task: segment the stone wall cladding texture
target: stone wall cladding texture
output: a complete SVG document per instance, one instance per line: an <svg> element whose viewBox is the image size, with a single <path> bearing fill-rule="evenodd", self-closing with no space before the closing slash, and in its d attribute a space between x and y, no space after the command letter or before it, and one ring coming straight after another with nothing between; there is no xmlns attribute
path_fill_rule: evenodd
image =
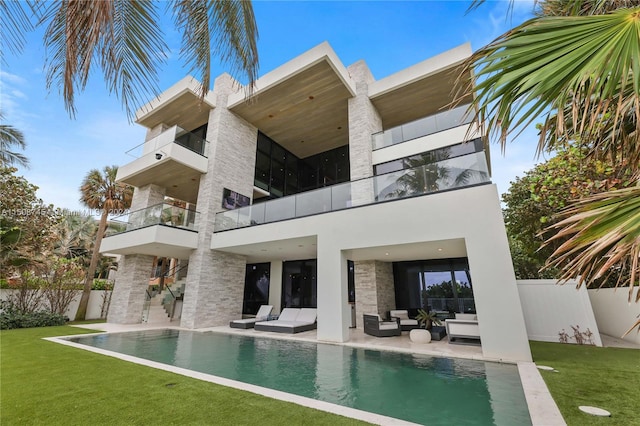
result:
<svg viewBox="0 0 640 426"><path fill-rule="evenodd" d="M141 322L145 293L148 287L149 280L152 270L154 256L136 254L134 255L124 255L120 261L120 267L117 281L115 283L107 321L110 323L125 324L133 324Z"/></svg>
<svg viewBox="0 0 640 426"><path fill-rule="evenodd" d="M395 309L395 295L393 281L393 276L392 263L376 261L354 261L356 305L356 324L357 328L363 328L363 314L380 314L383 318L388 310Z"/></svg>
<svg viewBox="0 0 640 426"><path fill-rule="evenodd" d="M369 177L373 175L372 154L372 134L382 131L382 121L380 117L368 96L368 86L374 79L366 65L362 60L348 67L349 72L356 84L356 96L348 100L349 124L349 149L351 181ZM367 204L373 201L372 188L369 182L356 182L352 186L353 205Z"/></svg>
<svg viewBox="0 0 640 426"><path fill-rule="evenodd" d="M160 186L152 184L150 184L143 187L135 188L132 200L130 211L135 211L143 209L147 207L162 203L164 200L166 189Z"/></svg>
<svg viewBox="0 0 640 426"><path fill-rule="evenodd" d="M230 76L224 74L216 80L214 85L217 96L216 101L217 106L210 114L207 139L210 143L210 150L208 172L202 176L198 196L198 210L200 214L198 226L198 247L190 257L181 322L181 326L189 328L198 328L224 324L241 317L246 261L244 257L210 250L210 245L215 222L215 214L222 210L223 189L227 188L238 193L251 197L253 192L254 173L257 137L257 128L234 114L226 108L228 94L233 91L234 83Z"/></svg>

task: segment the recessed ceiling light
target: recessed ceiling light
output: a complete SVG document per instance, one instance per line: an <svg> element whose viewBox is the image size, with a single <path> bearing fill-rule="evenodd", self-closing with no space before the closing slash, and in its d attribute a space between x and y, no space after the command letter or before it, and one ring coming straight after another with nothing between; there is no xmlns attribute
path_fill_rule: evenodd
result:
<svg viewBox="0 0 640 426"><path fill-rule="evenodd" d="M386 251L385 256L388 256L390 254L387 252Z"/></svg>
<svg viewBox="0 0 640 426"><path fill-rule="evenodd" d="M441 248L436 249L440 252L444 250Z"/></svg>
<svg viewBox="0 0 640 426"><path fill-rule="evenodd" d="M275 116L271 114L268 115L269 118L273 118Z"/></svg>
<svg viewBox="0 0 640 426"><path fill-rule="evenodd" d="M308 98L311 100L315 99L314 98L314 96L309 96Z"/></svg>

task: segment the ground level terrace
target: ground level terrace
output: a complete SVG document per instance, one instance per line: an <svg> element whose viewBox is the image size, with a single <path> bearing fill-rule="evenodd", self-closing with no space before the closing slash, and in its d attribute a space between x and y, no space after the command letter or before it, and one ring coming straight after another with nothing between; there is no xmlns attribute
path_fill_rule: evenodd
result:
<svg viewBox="0 0 640 426"><path fill-rule="evenodd" d="M383 313L396 307L392 268L393 262L435 259L467 258L475 306L479 323L483 356L489 360L531 360L524 322L516 286L495 185L484 185L471 188L367 206L217 233L211 239L214 260L207 276L189 271L181 325L192 329L224 324L240 316L246 265L261 262L271 262L271 289L280 289L277 264L296 259L315 259L317 263L317 340L335 342L348 342L352 315L348 287L348 261L354 261L356 270L355 286L356 316L360 328L363 313ZM211 308L220 306L219 297L213 289L227 287L232 283L237 287L233 312L211 318ZM189 293L193 288L198 292L197 296Z"/></svg>

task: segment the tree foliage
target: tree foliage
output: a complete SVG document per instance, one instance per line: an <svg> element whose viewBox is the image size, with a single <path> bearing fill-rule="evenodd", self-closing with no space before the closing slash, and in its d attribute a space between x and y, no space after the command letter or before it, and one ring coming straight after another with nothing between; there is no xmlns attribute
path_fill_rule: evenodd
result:
<svg viewBox="0 0 640 426"><path fill-rule="evenodd" d="M24 177L15 175L17 168L0 168L0 199L2 203L0 210L0 233L4 242L11 241L8 245L2 247L3 262L0 266L0 276L6 277L16 273L19 268L26 264L22 261L16 264L15 259L29 259L31 268L42 263L53 250L56 240L55 234L51 231L58 223L61 218L60 212L51 205L45 205L36 194L38 187L29 183Z"/></svg>
<svg viewBox="0 0 640 426"><path fill-rule="evenodd" d="M543 163L537 165L522 177L517 177L502 198L506 206L504 210L505 223L509 237L516 275L519 279L544 278L557 278L560 272L554 268L540 271L554 251L558 249L567 238L556 238L549 244L542 246L550 234L544 234L545 229L559 222L557 214L573 202L591 195L628 187L634 184L629 168L619 162L615 165L588 156L589 147L568 146L558 151L555 156Z"/></svg>

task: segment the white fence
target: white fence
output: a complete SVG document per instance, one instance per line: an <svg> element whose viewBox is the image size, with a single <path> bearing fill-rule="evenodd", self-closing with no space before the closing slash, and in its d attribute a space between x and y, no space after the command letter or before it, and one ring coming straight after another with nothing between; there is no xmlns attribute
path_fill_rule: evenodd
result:
<svg viewBox="0 0 640 426"><path fill-rule="evenodd" d="M629 287L616 289L608 288L588 290L588 292L596 319L601 332L608 335L619 338L637 321L640 314L640 303L635 303L635 298L639 290L636 286L630 304L628 301ZM630 332L623 340L633 343L640 344L640 333L637 329Z"/></svg>
<svg viewBox="0 0 640 426"><path fill-rule="evenodd" d="M598 328L587 289L583 286L577 291L574 283L570 282L563 285L556 284L556 280L517 280L518 289L528 335L528 339L537 341L560 342L560 333L564 330L571 338L574 334L572 327L578 326L580 331L585 333L588 329L592 334L591 341L597 346L602 346ZM575 339L569 338L568 343L576 343Z"/></svg>
<svg viewBox="0 0 640 426"><path fill-rule="evenodd" d="M104 290L92 290L87 308L86 319L100 319L103 301ZM78 290L74 299L65 312L65 315L71 320L73 320L77 311L82 291ZM12 292L18 291L17 290L7 289L0 289L0 300L6 300ZM42 308L43 306L43 310L46 306L43 301Z"/></svg>

